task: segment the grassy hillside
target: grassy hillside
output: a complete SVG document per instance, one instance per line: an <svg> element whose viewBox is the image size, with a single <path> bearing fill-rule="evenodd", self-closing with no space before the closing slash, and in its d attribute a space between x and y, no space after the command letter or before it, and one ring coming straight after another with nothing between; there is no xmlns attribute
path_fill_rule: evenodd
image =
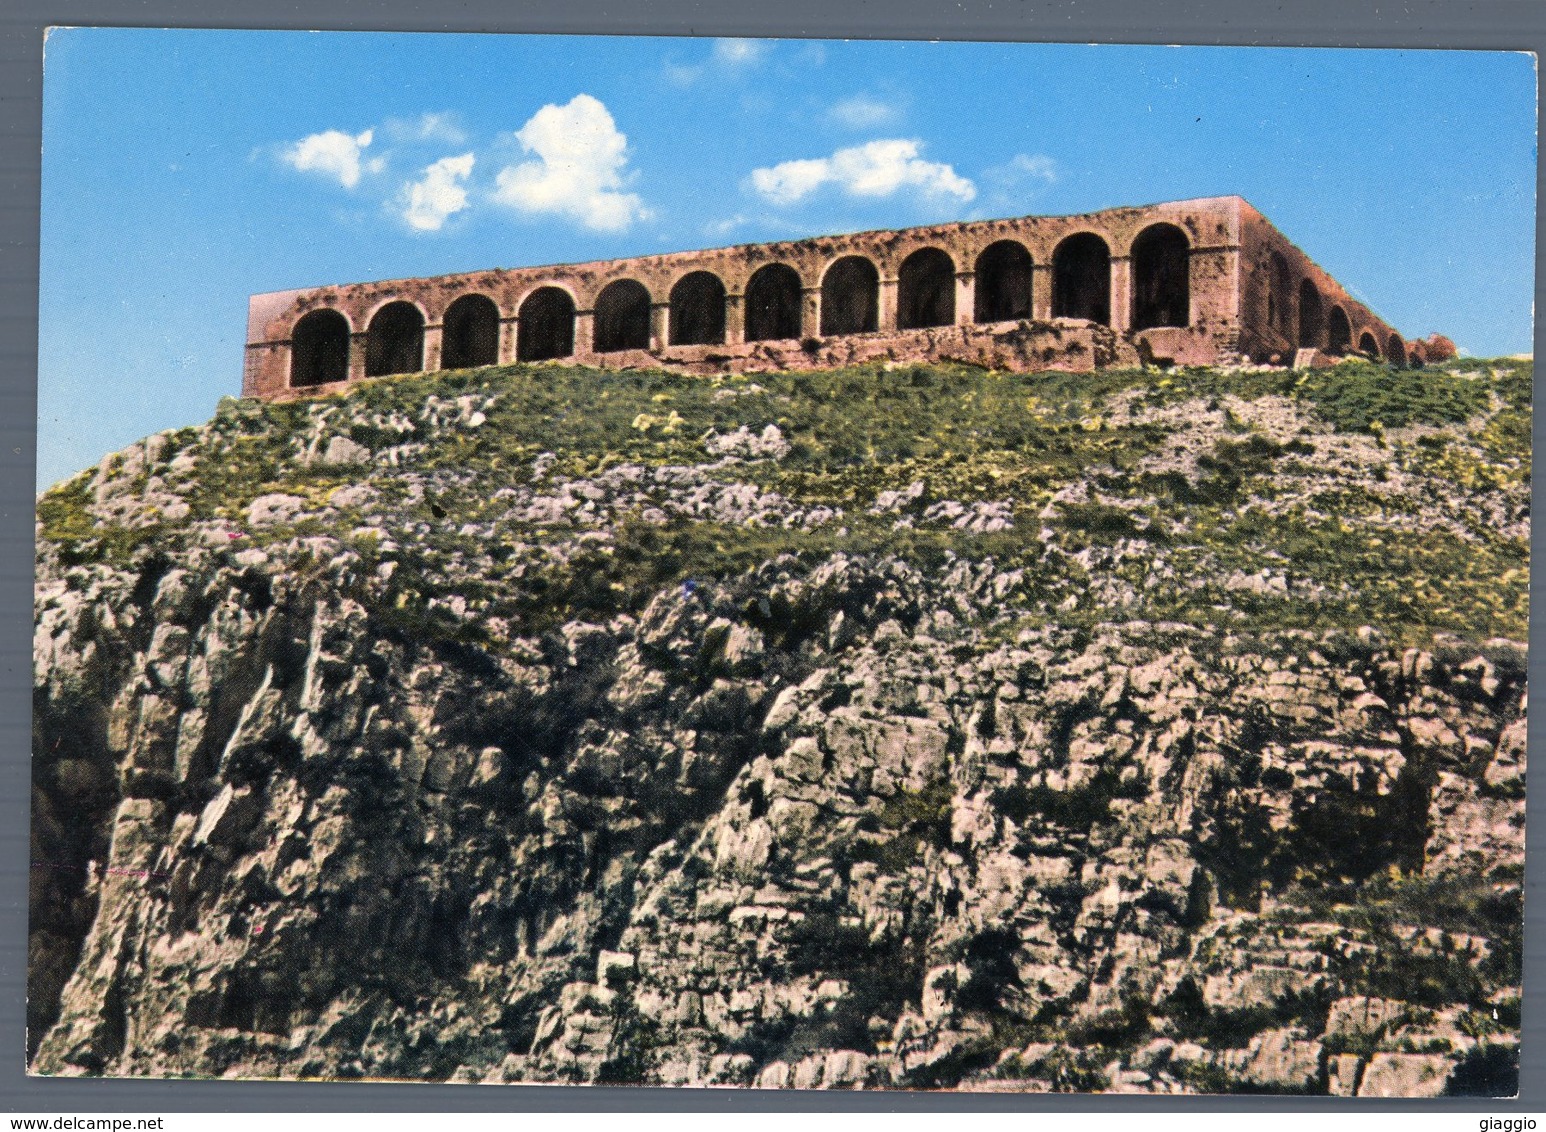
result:
<svg viewBox="0 0 1546 1132"><path fill-rule="evenodd" d="M1354 362L1302 374L1275 370L1007 374L953 366L910 366L715 378L557 366L516 366L369 382L338 399L277 405L226 401L209 427L172 434L165 453L178 506L158 509L148 466L110 467L108 495L143 497L146 506L92 507L105 491L85 474L40 499L42 533L69 561L126 560L152 546L167 553L229 522L243 547L373 527L399 546L399 595L405 608L454 591L500 616L541 623L635 609L663 584L736 574L778 553L887 552L935 566L950 556L991 561L1018 578L1003 607L1022 618L1074 624L1117 617L1251 628L1373 626L1398 641L1423 641L1435 633L1524 639L1527 613L1531 362L1463 360L1415 372ZM757 506L659 512L660 477L627 500L534 522L513 520L498 489L692 466L719 485L741 485ZM293 520L250 530L245 511L253 499L277 492L308 500ZM534 535L597 533L573 554L532 558L520 549ZM391 482L368 506L339 505L333 491L389 472ZM336 463L318 458L337 436L350 442ZM360 554L380 555L369 534L352 538Z"/></svg>

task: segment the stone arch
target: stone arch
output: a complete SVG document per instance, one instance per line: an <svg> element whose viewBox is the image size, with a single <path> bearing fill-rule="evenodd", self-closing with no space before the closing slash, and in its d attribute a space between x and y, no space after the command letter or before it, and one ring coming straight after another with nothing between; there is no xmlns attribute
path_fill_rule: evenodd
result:
<svg viewBox="0 0 1546 1132"><path fill-rule="evenodd" d="M396 300L383 305L370 320L366 344L366 376L371 377L423 371L424 314L414 303L404 300Z"/></svg>
<svg viewBox="0 0 1546 1132"><path fill-rule="evenodd" d="M1053 255L1053 317L1084 319L1110 325L1110 250L1104 239L1094 233L1084 232L1069 236L1058 244Z"/></svg>
<svg viewBox="0 0 1546 1132"><path fill-rule="evenodd" d="M902 262L898 272L898 330L953 325L955 317L955 265L949 254L941 249L929 247L916 250Z"/></svg>
<svg viewBox="0 0 1546 1132"><path fill-rule="evenodd" d="M753 274L747 284L744 297L745 311L745 340L749 342L799 338L801 331L802 283L795 269L783 263L767 264Z"/></svg>
<svg viewBox="0 0 1546 1132"><path fill-rule="evenodd" d="M517 356L519 361L537 361L572 356L574 347L575 304L571 295L560 287L550 285L537 288L526 297L519 308L517 328Z"/></svg>
<svg viewBox="0 0 1546 1132"><path fill-rule="evenodd" d="M669 298L669 340L672 345L719 344L724 343L726 316L726 289L718 276L708 271L694 271L684 276L672 287Z"/></svg>
<svg viewBox="0 0 1546 1132"><path fill-rule="evenodd" d="M1298 300L1298 336L1297 340L1299 348L1320 348L1324 331L1322 305L1320 294L1314 283L1307 278L1300 283Z"/></svg>
<svg viewBox="0 0 1546 1132"><path fill-rule="evenodd" d="M1279 251L1271 251L1269 267L1267 320L1269 326L1287 337L1292 336L1292 288L1290 270L1286 259Z"/></svg>
<svg viewBox="0 0 1546 1132"><path fill-rule="evenodd" d="M1409 368L1418 369L1423 368L1426 362L1425 353L1421 344L1414 342L1407 351L1407 364Z"/></svg>
<svg viewBox="0 0 1546 1132"><path fill-rule="evenodd" d="M1403 340L1399 334L1391 334L1387 343L1386 358L1389 363L1398 368L1405 368L1407 364L1407 356Z"/></svg>
<svg viewBox="0 0 1546 1132"><path fill-rule="evenodd" d="M1350 351L1352 330L1348 316L1340 305L1333 305L1327 315L1327 352L1335 356L1345 355Z"/></svg>
<svg viewBox="0 0 1546 1132"><path fill-rule="evenodd" d="M1014 240L1002 240L988 246L978 257L975 264L975 299L974 322L983 323L1028 319L1032 317L1033 280L1034 274L1032 256L1024 245Z"/></svg>
<svg viewBox="0 0 1546 1132"><path fill-rule="evenodd" d="M309 387L347 380L348 375L350 335L350 325L346 316L334 308L319 308L304 315L295 324L291 334L291 388Z"/></svg>
<svg viewBox="0 0 1546 1132"><path fill-rule="evenodd" d="M1132 279L1132 329L1139 330L1160 327L1184 327L1190 325L1190 245L1185 233L1172 223L1157 223L1146 228L1134 239L1131 249Z"/></svg>
<svg viewBox="0 0 1546 1132"><path fill-rule="evenodd" d="M442 320L442 344L441 369L460 369L497 364L498 357L500 314L496 303L485 294L469 293L458 298L447 308Z"/></svg>
<svg viewBox="0 0 1546 1132"><path fill-rule="evenodd" d="M648 349L650 345L650 295L644 285L632 279L621 279L608 284L599 294L595 304L593 344L596 352L603 353L632 349Z"/></svg>
<svg viewBox="0 0 1546 1132"><path fill-rule="evenodd" d="M830 266L822 279L820 335L827 336L874 332L878 327L879 272L868 258L856 255L840 258Z"/></svg>
<svg viewBox="0 0 1546 1132"><path fill-rule="evenodd" d="M1378 342L1372 333L1366 330L1361 333L1359 340L1359 352L1373 359L1380 359L1382 355Z"/></svg>

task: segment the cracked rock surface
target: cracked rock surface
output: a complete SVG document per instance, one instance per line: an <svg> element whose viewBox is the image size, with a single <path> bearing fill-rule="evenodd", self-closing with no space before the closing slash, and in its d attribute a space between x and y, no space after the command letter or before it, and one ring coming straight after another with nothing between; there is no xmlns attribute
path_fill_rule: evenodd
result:
<svg viewBox="0 0 1546 1132"><path fill-rule="evenodd" d="M845 498L796 465L814 440L757 408L759 391L673 404L642 400L618 412L636 447L587 466L541 436L510 449L512 392L492 379L427 396L418 387L273 409L230 404L205 428L149 439L43 499L37 591L29 1057L35 1073L1046 1091L1326 1093L1389 1096L1511 1092L1517 1061L1526 720L1526 652L1504 634L1437 631L1409 642L1391 624L1265 623L1154 605L1158 589L1320 609L1355 578L1335 578L1271 553L1221 570L1199 531L1211 512L1154 509L1156 476L1237 477L1227 508L1251 507L1253 467L1218 444L1226 410L1279 454L1296 438L1319 457L1259 496L1263 509L1294 510L1367 462L1388 462L1381 533L1429 507L1459 537L1529 518L1512 486L1429 501L1432 471L1395 442L1334 431L1283 397L1154 409L1117 398L1099 409L1145 439L1133 461L1085 461L1056 483L981 476L974 493L906 460ZM670 537L709 530L715 558Z"/></svg>

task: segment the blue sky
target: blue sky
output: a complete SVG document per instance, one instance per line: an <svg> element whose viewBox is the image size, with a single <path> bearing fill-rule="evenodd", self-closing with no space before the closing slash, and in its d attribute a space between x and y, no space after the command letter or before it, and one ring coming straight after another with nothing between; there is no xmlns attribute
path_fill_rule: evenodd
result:
<svg viewBox="0 0 1546 1132"><path fill-rule="evenodd" d="M975 217L1065 213L1196 196L1240 194L1409 338L1440 330L1477 355L1530 351L1534 266L1536 76L1533 57L1519 53L657 38L60 29L46 43L40 318L38 486L49 485L147 433L207 420L220 396L239 393L248 294L294 287L609 257Z"/></svg>

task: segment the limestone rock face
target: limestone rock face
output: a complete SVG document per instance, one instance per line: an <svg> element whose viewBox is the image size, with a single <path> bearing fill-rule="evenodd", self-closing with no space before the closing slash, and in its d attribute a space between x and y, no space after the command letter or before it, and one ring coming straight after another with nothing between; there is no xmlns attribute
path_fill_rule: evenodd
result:
<svg viewBox="0 0 1546 1132"><path fill-rule="evenodd" d="M707 514L717 530L812 531L843 521L838 501L798 500L692 466L607 464L558 476L551 453L524 462L497 491L456 467L423 470L423 423L382 410L338 444L317 428L294 439L297 481L224 511L199 506L175 555L138 541L120 555L41 549L37 593L30 1013L32 1071L59 1074L605 1082L842 1089L871 1087L1428 1095L1445 1089L1506 1090L1518 1008L1526 673L1523 647L1499 640L1405 648L1371 631L1240 631L1110 614L1061 623L1005 613L1025 578L989 558L918 558L844 547L767 553L714 577L669 578L618 612L536 603L550 567L603 589L618 550L597 532L632 523L666 534ZM784 435L724 428L716 459L784 459ZM442 430L501 428L491 401L439 402ZM171 495L194 470L165 444L136 466ZM475 492L526 536L454 512L451 489ZM138 496L85 490L82 505L122 518ZM374 471L356 486L315 479L361 463L369 439ZM958 529L899 489L908 522ZM1089 588L1116 585L1122 563L1090 558Z"/></svg>
<svg viewBox="0 0 1546 1132"><path fill-rule="evenodd" d="M1289 637L1267 644L1141 624L1105 626L1088 638L1031 631L1006 644L971 646L898 625L886 589L925 605L932 585L899 565L835 559L802 578L774 565L715 596L663 593L642 617L520 640L504 656L431 647L381 630L370 608L292 575L209 569L191 601L188 577L171 572L114 612L111 625L69 591L44 604L43 731L39 843L47 857L75 850L90 883L44 874L75 908L76 940L44 928L39 979L70 967L33 1064L41 1071L551 1080L737 1081L824 1088L952 1083L1000 1064L986 1020L1061 1015L1071 1028L1206 1028L1208 1018L1292 1016L1296 1003L1329 1002L1320 1027L1264 1029L1239 1045L1200 1049L1189 1074L1167 1053L1103 1076L1126 1090L1229 1082L1231 1087L1350 1092L1357 1068L1323 1042L1378 1043L1416 1004L1337 993L1383 946L1363 929L1309 921L1263 902L1275 874L1407 867L1475 821L1492 760L1466 768L1450 749L1495 749L1518 724L1520 665L1501 658L1498 695L1482 703L1451 691L1452 662L1434 657L1417 679L1394 653ZM815 641L768 652L738 610L770 588L813 602L836 575L858 596L840 615L874 628L834 657ZM1375 1052L1363 1071L1360 1096L1442 1089L1455 1056ZM1370 860L1343 860L1321 840L1332 818L1398 823ZM1403 944L1437 962L1483 963L1488 942L1440 933ZM1394 747L1369 742L1356 704L1374 688L1387 706ZM1519 831L1504 818L1485 827L1515 853ZM99 704L90 731L70 730L81 703ZM1441 717L1457 743L1423 744Z"/></svg>
<svg viewBox="0 0 1546 1132"><path fill-rule="evenodd" d="M1453 1061L1444 1055L1382 1052L1374 1055L1365 1071L1357 1095L1363 1097L1428 1097L1442 1095L1453 1067Z"/></svg>

